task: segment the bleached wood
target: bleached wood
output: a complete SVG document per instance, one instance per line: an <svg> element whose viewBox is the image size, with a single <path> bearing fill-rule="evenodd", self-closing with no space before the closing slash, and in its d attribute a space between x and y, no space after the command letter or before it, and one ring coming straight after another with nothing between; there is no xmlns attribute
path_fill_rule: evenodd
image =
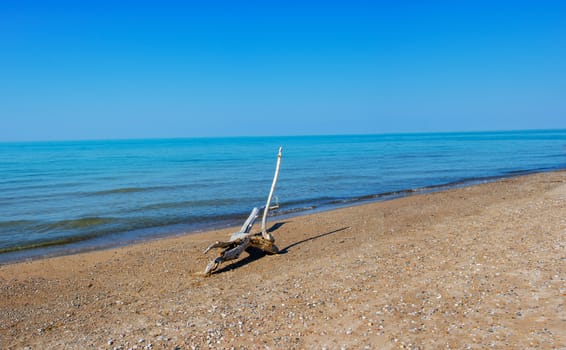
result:
<svg viewBox="0 0 566 350"><path fill-rule="evenodd" d="M254 247L259 249L268 254L276 254L280 251L273 241L264 239L260 233L253 235L247 235L242 239L226 242L216 242L209 247L206 252L213 248L225 248L220 255L208 264L204 272L205 276L208 276L217 269L220 264L227 261L236 259L249 247Z"/></svg>
<svg viewBox="0 0 566 350"><path fill-rule="evenodd" d="M217 241L216 242L212 244L205 249L204 254L208 253L211 249L218 248L225 248L231 245L232 243L232 241L225 242Z"/></svg>
<svg viewBox="0 0 566 350"><path fill-rule="evenodd" d="M280 147L278 153L275 173L274 176L271 187L265 207L263 216L262 221L262 234L263 238L270 241L275 241L271 234L267 232L266 225L266 221L271 202L273 195L278 179L281 161L282 155L282 147Z"/></svg>
<svg viewBox="0 0 566 350"><path fill-rule="evenodd" d="M247 219L241 228L239 232L232 233L230 240L225 242L223 241L217 241L209 246L205 249L204 254L205 254L212 249L217 248L225 248L231 246L233 242L239 239L243 239L247 237L254 223L258 216L259 209L255 206Z"/></svg>
<svg viewBox="0 0 566 350"><path fill-rule="evenodd" d="M241 228L238 232L232 233L229 241L217 241L209 246L204 252L205 254L212 249L217 248L224 248L220 255L208 264L204 273L207 277L216 270L220 264L226 261L237 259L243 251L250 247L254 247L260 249L266 253L271 254L275 254L279 251L277 247L274 243L274 238L267 232L266 225L267 214L271 208L270 205L278 178L282 154L282 149L280 146L279 150L275 173L270 191L268 197L266 205L263 209L264 211L262 221L262 230L260 233L252 234L250 232L256 219L258 218L260 210L257 207L253 209Z"/></svg>
<svg viewBox="0 0 566 350"><path fill-rule="evenodd" d="M259 211L261 211L256 207L255 206L247 219L244 223L239 232L239 233L248 234L251 230L252 227L259 215ZM234 237L238 233L235 233L231 236Z"/></svg>

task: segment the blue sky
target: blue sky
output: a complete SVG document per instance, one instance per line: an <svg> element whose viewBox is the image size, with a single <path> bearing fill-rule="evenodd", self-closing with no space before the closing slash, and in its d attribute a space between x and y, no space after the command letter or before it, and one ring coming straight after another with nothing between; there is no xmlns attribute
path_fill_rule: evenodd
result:
<svg viewBox="0 0 566 350"><path fill-rule="evenodd" d="M223 136L333 134L566 128L566 1L557 1L203 1L199 2L143 1L1 1L0 7L0 141Z"/></svg>

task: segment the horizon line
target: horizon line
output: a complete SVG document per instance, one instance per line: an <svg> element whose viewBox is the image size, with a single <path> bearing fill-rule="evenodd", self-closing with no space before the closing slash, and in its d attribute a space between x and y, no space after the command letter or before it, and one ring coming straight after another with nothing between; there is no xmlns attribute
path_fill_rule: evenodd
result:
<svg viewBox="0 0 566 350"><path fill-rule="evenodd" d="M560 128L508 129L463 130L439 131L404 131L365 133L342 133L312 134L308 133L304 134L286 135L235 135L213 136L182 136L162 137L158 136L144 137L137 137L95 138L73 139L56 139L50 140L46 139L36 140L20 140L6 141L0 140L0 144L35 143L62 143L85 142L116 142L162 140L216 139L265 138L290 138L313 137L329 137L352 136L370 136L403 135L449 134L464 134L487 133L501 133L524 132L541 132L566 131L566 128Z"/></svg>

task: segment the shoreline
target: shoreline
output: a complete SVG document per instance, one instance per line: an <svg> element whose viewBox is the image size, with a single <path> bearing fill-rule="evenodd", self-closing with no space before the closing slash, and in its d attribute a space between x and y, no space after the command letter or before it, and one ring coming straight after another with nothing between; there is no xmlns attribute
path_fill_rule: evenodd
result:
<svg viewBox="0 0 566 350"><path fill-rule="evenodd" d="M29 261L54 257L72 255L95 251L114 249L152 241L225 229L237 229L240 223L227 221L223 223L213 223L196 225L193 229L180 231L173 229L173 226L186 226L185 224L162 227L152 227L139 229L129 232L113 233L91 238L69 238L73 241L63 243L53 242L41 243L38 247L28 248L18 248L0 253L0 266ZM333 198L325 202L314 203L306 208L283 210L281 214L270 216L271 221L288 219L351 207L392 200L409 196L432 193L504 180L504 179L542 173L566 171L562 166L549 169L537 169L516 171L507 174L463 179L439 184L435 184L418 188L411 188L341 199ZM246 216L242 213L242 223Z"/></svg>
<svg viewBox="0 0 566 350"><path fill-rule="evenodd" d="M203 249L214 241L228 239L231 228L161 239L118 248L0 265L0 348L139 348L169 349L174 348L265 348L401 348L533 348L551 349L565 344L566 250L566 170L504 178L497 181L297 216L288 219L272 218L269 223L282 254L267 256L254 252L220 266L218 272L205 279L201 273L216 253L202 254Z"/></svg>

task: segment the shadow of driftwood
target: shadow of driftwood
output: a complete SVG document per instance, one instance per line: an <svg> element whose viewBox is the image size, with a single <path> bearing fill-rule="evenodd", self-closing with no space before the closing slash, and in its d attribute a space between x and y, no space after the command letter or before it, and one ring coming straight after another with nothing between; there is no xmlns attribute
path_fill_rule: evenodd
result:
<svg viewBox="0 0 566 350"><path fill-rule="evenodd" d="M239 268L255 261L267 255L269 255L260 249L253 247L249 247L245 250L249 255L246 257L222 268L214 273L217 274L233 270Z"/></svg>
<svg viewBox="0 0 566 350"><path fill-rule="evenodd" d="M332 231L324 233L311 237L305 239L291 244L288 246L280 250L279 254L283 254L287 253L289 249L301 244L320 238L340 232L350 228L351 227L344 227L339 229Z"/></svg>
<svg viewBox="0 0 566 350"><path fill-rule="evenodd" d="M249 247L245 250L249 255L246 257L222 268L213 273L218 274L236 269L251 263L257 260L262 258L267 255L270 255L260 249L253 247ZM320 238L340 232L348 229L351 227L344 227L332 231L316 235L291 244L284 248L280 250L278 254L286 254L288 250L298 245ZM283 226L287 222L280 222L276 223L268 229L268 232L272 232L278 229Z"/></svg>
<svg viewBox="0 0 566 350"><path fill-rule="evenodd" d="M282 221L284 222L280 222L276 223L269 228L268 227L267 232L271 233L272 232L280 228L289 221Z"/></svg>

